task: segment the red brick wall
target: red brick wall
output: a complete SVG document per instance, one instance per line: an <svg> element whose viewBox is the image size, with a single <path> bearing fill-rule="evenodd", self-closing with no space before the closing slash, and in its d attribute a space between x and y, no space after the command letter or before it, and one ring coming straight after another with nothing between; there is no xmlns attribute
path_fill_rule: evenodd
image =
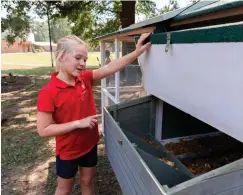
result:
<svg viewBox="0 0 243 195"><path fill-rule="evenodd" d="M18 44L20 42L16 42L12 45L8 46L8 45L7 41L3 40L1 40L1 53L14 53L23 52L21 49Z"/></svg>
<svg viewBox="0 0 243 195"><path fill-rule="evenodd" d="M3 40L1 40L1 53L12 53L25 52L29 52L29 48L26 48L20 47L19 42L14 42L14 44L9 46L8 45L7 41ZM50 47L49 45L47 46L43 46L41 47L45 50L44 51L48 52L50 51ZM52 51L54 52L56 50L56 46L52 46Z"/></svg>

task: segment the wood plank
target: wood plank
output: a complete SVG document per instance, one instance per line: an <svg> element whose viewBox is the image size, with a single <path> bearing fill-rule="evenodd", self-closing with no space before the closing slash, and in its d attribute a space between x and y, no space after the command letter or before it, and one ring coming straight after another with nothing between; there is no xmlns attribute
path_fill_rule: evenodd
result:
<svg viewBox="0 0 243 195"><path fill-rule="evenodd" d="M242 195L243 193L243 186L239 186L241 187L238 187L228 190L224 192L221 192L217 195Z"/></svg>
<svg viewBox="0 0 243 195"><path fill-rule="evenodd" d="M234 8L221 11L219 11L211 13L208 14L195 17L187 18L183 20L179 21L174 21L169 25L172 27L188 24L193 23L206 21L216 19L228 17L233 16L239 15L243 14L243 6L239 6L239 7Z"/></svg>
<svg viewBox="0 0 243 195"><path fill-rule="evenodd" d="M150 132L154 137L155 133L155 126L156 118L155 120L156 112L156 106L155 108L156 104L156 100L155 99L152 99L151 103L150 101Z"/></svg>
<svg viewBox="0 0 243 195"><path fill-rule="evenodd" d="M105 96L107 99L107 97L115 103L120 103L118 102L117 102L116 98L111 94L106 90L108 89L103 88L101 89ZM109 106L107 104L104 106Z"/></svg>
<svg viewBox="0 0 243 195"><path fill-rule="evenodd" d="M102 133L104 137L104 113L103 109L106 105L107 101L107 98L102 91L102 89L101 91L101 104L102 120ZM101 58L101 66L104 66L105 62L105 45L103 41L100 41ZM106 88L104 87L106 87L106 79L102 79L101 82L101 89Z"/></svg>
<svg viewBox="0 0 243 195"><path fill-rule="evenodd" d="M159 99L157 99L156 102L156 112L155 127L155 137L157 141L161 141L162 137L162 133L163 129L162 131L163 114L163 101Z"/></svg>
<svg viewBox="0 0 243 195"><path fill-rule="evenodd" d="M152 32L157 28L154 26L151 27L143 28L132 30L128 32L122 32L118 34L105 37L100 39L100 41L112 40L116 39L114 38L120 39L127 36L142 35L140 34Z"/></svg>
<svg viewBox="0 0 243 195"><path fill-rule="evenodd" d="M118 70L115 74L115 97L116 103L119 103L120 101L120 73ZM115 40L115 59L118 59L119 58L120 44L119 40L116 37Z"/></svg>
<svg viewBox="0 0 243 195"><path fill-rule="evenodd" d="M143 86L123 86L125 87L120 87L120 92L137 92L143 89ZM113 87L106 87L106 88L110 93L114 93L115 92L115 88Z"/></svg>
<svg viewBox="0 0 243 195"><path fill-rule="evenodd" d="M193 194L202 195L210 195L223 193L229 190L236 188L238 188L243 186L243 170L234 172L224 174L207 179L190 186L186 186L180 185L180 187L175 188L168 191L168 195L195 195Z"/></svg>

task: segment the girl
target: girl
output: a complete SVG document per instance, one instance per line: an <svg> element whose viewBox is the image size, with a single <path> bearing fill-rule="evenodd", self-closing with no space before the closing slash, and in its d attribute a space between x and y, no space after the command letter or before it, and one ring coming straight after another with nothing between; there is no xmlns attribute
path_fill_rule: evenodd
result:
<svg viewBox="0 0 243 195"><path fill-rule="evenodd" d="M50 82L39 91L37 106L38 111L37 118L37 124L38 132L41 137L50 137L55 136L56 140L56 170L58 178L58 184L55 195L65 195L71 193L75 175L79 169L81 190L83 195L94 195L93 179L95 172L95 167L97 163L97 145L99 138L97 120L99 116L96 113L94 98L92 92L92 85L94 80L102 79L120 70L133 61L149 47L151 43L142 44L149 35L149 33L142 35L138 41L135 51L127 55L115 60L96 70L85 70L88 53L88 49L84 42L74 35L67 36L60 40L57 45L56 54L56 59L58 71L51 74Z"/></svg>
<svg viewBox="0 0 243 195"><path fill-rule="evenodd" d="M111 62L110 55L110 54L109 50L105 50L105 58L106 56L105 65L106 65Z"/></svg>

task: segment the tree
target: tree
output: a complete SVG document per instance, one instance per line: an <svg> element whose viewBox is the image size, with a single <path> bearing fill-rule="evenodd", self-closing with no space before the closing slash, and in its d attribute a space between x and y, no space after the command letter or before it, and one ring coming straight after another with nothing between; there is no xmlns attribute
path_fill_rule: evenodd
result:
<svg viewBox="0 0 243 195"><path fill-rule="evenodd" d="M17 17L27 17L32 8L33 9L34 6L35 11L40 17L47 16L48 26L49 38L50 42L51 58L52 66L53 68L53 63L52 48L51 44L50 25L50 11L53 7L50 1L2 1L1 3L2 7L7 9L8 13L6 20L5 18L5 23L9 23L11 24L11 17L17 15ZM13 41L11 42L13 43L16 39L18 36L18 34L24 33L24 37L25 36L27 35L26 31L30 31L30 25L28 21L27 20L23 20L23 25L29 27L26 30L21 27L16 30L13 25L9 25L10 26L4 25L4 26L3 30L7 30L11 32L15 31L6 37L8 37L7 39L9 43L11 43L9 40ZM57 2L60 3L62 2Z"/></svg>
<svg viewBox="0 0 243 195"><path fill-rule="evenodd" d="M138 1L136 4L136 1L90 1L84 0L86 1L19 1L15 1L12 3L2 3L2 6L4 6L11 10L10 14L15 10L20 14L27 14L30 9L34 9L35 13L42 17L46 15L49 9L52 10L52 14L50 16L51 19L56 18L68 18L68 20L74 24L71 30L76 35L80 36L91 44L92 47L98 44L98 40L94 40L95 37L109 33L128 26L135 22L135 8L138 7L138 12L142 12L148 17L149 13L155 13L155 3L151 1Z"/></svg>
<svg viewBox="0 0 243 195"><path fill-rule="evenodd" d="M156 3L151 1L143 1L136 4L136 13L137 15L142 14L146 17L144 18L147 19L157 16L159 12L157 11L159 11L156 7Z"/></svg>
<svg viewBox="0 0 243 195"><path fill-rule="evenodd" d="M57 43L59 39L63 37L72 33L71 30L70 22L68 22L67 18L60 18L51 20L50 24L51 28L51 36L54 43ZM48 29L48 25L46 21L34 21L32 25L31 26L32 31L34 32L36 42L37 41L42 41L46 42L49 40Z"/></svg>
<svg viewBox="0 0 243 195"><path fill-rule="evenodd" d="M44 21L35 21L31 27L33 31L35 37L35 41L40 42L47 42L48 40L48 26L46 22Z"/></svg>
<svg viewBox="0 0 243 195"><path fill-rule="evenodd" d="M175 0L170 0L168 5L166 5L158 11L160 12L158 13L162 14L175 10L179 8L178 2Z"/></svg>
<svg viewBox="0 0 243 195"><path fill-rule="evenodd" d="M31 20L30 22L30 17L25 14L20 14L16 11L9 15L5 18L2 18L1 23L1 31L4 32L5 32L5 39L11 44L13 44L16 38L18 38L23 41L25 41L30 31L30 26Z"/></svg>
<svg viewBox="0 0 243 195"><path fill-rule="evenodd" d="M54 20L51 20L51 35L54 43L56 43L63 37L72 33L71 30L71 24L68 20L67 18L58 18Z"/></svg>

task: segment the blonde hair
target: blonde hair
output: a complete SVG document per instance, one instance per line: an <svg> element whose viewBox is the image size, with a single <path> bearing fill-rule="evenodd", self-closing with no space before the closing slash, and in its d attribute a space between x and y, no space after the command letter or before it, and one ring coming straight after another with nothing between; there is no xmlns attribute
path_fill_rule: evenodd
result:
<svg viewBox="0 0 243 195"><path fill-rule="evenodd" d="M86 43L78 37L74 35L68 35L59 40L59 43L58 41L55 54L56 66L57 72L60 68L60 65L59 60L61 57L63 55L73 51L73 46L74 44L78 44L85 45L87 47Z"/></svg>

